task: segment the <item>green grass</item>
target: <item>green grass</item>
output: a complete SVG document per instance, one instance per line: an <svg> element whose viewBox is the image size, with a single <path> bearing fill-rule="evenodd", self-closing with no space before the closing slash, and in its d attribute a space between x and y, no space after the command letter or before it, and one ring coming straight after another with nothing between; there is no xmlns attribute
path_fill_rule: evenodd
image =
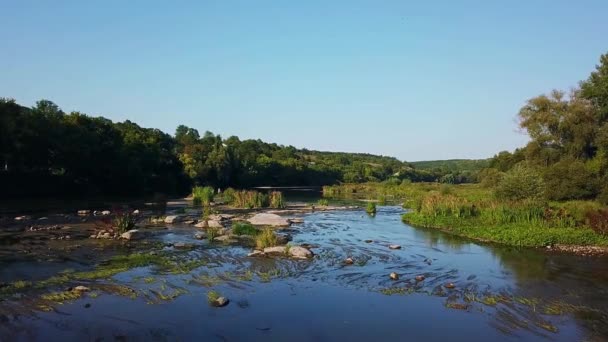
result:
<svg viewBox="0 0 608 342"><path fill-rule="evenodd" d="M250 209L268 207L269 205L269 197L266 195L257 191L236 191L234 194L234 200L232 203L233 207L239 208Z"/></svg>
<svg viewBox="0 0 608 342"><path fill-rule="evenodd" d="M258 229L257 229L252 225L248 223L242 222L237 222L233 224L232 229L232 233L236 235L244 235L255 236L259 234L260 233Z"/></svg>
<svg viewBox="0 0 608 342"><path fill-rule="evenodd" d="M208 206L214 200L214 196L215 192L213 188L208 186L204 187L197 186L192 189L193 204L196 205L203 205Z"/></svg>
<svg viewBox="0 0 608 342"><path fill-rule="evenodd" d="M329 205L329 200L327 199L319 199L317 203L317 205L321 206L326 207Z"/></svg>
<svg viewBox="0 0 608 342"><path fill-rule="evenodd" d="M270 193L269 198L269 207L272 208L284 208L285 204L283 198L282 192L278 191L274 191Z"/></svg>

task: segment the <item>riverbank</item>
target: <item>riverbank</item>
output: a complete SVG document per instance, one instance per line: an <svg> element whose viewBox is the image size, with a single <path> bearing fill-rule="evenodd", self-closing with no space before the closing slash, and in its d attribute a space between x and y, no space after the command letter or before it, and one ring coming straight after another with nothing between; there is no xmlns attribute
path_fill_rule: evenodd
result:
<svg viewBox="0 0 608 342"><path fill-rule="evenodd" d="M399 201L410 211L402 216L402 222L413 226L433 229L482 242L489 242L518 247L542 248L552 252L566 252L581 255L599 255L608 254L608 236L603 233L602 226L606 224L602 206L598 202L587 201L545 202L537 200L502 201L495 198L491 190L476 184L455 185L432 183L407 183L401 184L370 183L366 184L349 184L324 188L324 196L341 198L356 197L379 202L392 201Z"/></svg>

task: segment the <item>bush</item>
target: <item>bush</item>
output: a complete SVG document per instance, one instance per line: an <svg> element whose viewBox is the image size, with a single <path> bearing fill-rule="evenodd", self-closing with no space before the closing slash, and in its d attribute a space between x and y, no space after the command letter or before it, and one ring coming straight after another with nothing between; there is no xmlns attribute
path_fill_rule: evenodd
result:
<svg viewBox="0 0 608 342"><path fill-rule="evenodd" d="M377 211L376 204L377 203L372 202L368 202L367 206L366 207L366 212L371 215L375 215Z"/></svg>
<svg viewBox="0 0 608 342"><path fill-rule="evenodd" d="M604 205L608 205L608 186L604 186L604 188L602 189L597 197L597 201L602 204Z"/></svg>
<svg viewBox="0 0 608 342"><path fill-rule="evenodd" d="M232 233L236 235L243 235L256 236L259 232L254 226L248 223L242 222L237 222L233 224L232 229Z"/></svg>
<svg viewBox="0 0 608 342"><path fill-rule="evenodd" d="M278 241L276 236L274 232L271 228L265 228L257 235L256 240L256 247L263 250L264 248L269 247L277 246L278 245Z"/></svg>
<svg viewBox="0 0 608 342"><path fill-rule="evenodd" d="M593 198L597 193L597 184L598 180L593 173L589 171L583 162L576 160L562 160L548 167L545 171L543 176L546 187L546 195L548 199L561 201L564 200Z"/></svg>
<svg viewBox="0 0 608 342"><path fill-rule="evenodd" d="M544 193L544 183L540 175L533 169L518 163L516 166L504 175L495 190L495 194L498 198L506 200L519 200L530 199L534 200L543 198Z"/></svg>
<svg viewBox="0 0 608 342"><path fill-rule="evenodd" d="M214 189L211 187L205 186L207 187L201 187L197 186L192 189L193 204L196 205L204 205L206 206L213 202L214 196Z"/></svg>

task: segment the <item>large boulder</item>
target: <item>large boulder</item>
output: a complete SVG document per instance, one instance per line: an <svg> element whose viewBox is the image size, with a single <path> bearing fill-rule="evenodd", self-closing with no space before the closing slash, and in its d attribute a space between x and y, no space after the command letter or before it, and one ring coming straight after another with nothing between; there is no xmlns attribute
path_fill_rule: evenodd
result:
<svg viewBox="0 0 608 342"><path fill-rule="evenodd" d="M123 239L130 240L136 240L141 239L143 238L145 234L142 232L136 229L133 229L121 234L121 238Z"/></svg>
<svg viewBox="0 0 608 342"><path fill-rule="evenodd" d="M268 226L279 227L285 227L290 225L290 221L285 218L275 214L265 213L258 213L248 220L248 222L254 225Z"/></svg>
<svg viewBox="0 0 608 342"><path fill-rule="evenodd" d="M299 246L291 246L288 251L290 256L294 258L301 259L305 259L312 258L313 255L311 251L303 247Z"/></svg>

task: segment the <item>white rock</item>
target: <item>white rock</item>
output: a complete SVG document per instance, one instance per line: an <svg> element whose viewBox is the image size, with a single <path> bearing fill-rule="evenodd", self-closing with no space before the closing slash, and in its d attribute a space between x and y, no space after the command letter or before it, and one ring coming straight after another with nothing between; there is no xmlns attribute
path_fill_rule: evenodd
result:
<svg viewBox="0 0 608 342"><path fill-rule="evenodd" d="M222 235L217 237L216 238L215 236L214 241L228 243L236 243L237 241L230 235Z"/></svg>
<svg viewBox="0 0 608 342"><path fill-rule="evenodd" d="M198 233L194 235L194 238L198 240L202 240L206 238L206 235L202 233Z"/></svg>
<svg viewBox="0 0 608 342"><path fill-rule="evenodd" d="M16 221L21 221L30 220L31 218L30 216L25 215L16 217L15 218Z"/></svg>
<svg viewBox="0 0 608 342"><path fill-rule="evenodd" d="M391 273L390 274L390 279L394 280L398 280L399 279L399 275L397 273L393 272Z"/></svg>
<svg viewBox="0 0 608 342"><path fill-rule="evenodd" d="M103 210L105 211L101 211L101 215L106 216L110 215L112 213L108 210Z"/></svg>
<svg viewBox="0 0 608 342"><path fill-rule="evenodd" d="M227 298L223 297L219 297L218 299L214 301L213 305L217 307L221 307L226 306L229 302L229 300Z"/></svg>
<svg viewBox="0 0 608 342"><path fill-rule="evenodd" d="M291 246L288 251L289 251L289 255L294 258L301 259L307 259L312 257L313 255L311 251L303 247L299 246Z"/></svg>
<svg viewBox="0 0 608 342"><path fill-rule="evenodd" d="M140 213L140 211L136 209L137 210L135 210L131 213L134 215L139 215Z"/></svg>
<svg viewBox="0 0 608 342"><path fill-rule="evenodd" d="M289 220L285 218L275 214L265 213L260 213L255 215L247 221L254 225L261 225L279 227L289 226L290 224Z"/></svg>
<svg viewBox="0 0 608 342"><path fill-rule="evenodd" d="M81 216L86 216L90 214L90 210L79 210L78 209L77 214Z"/></svg>
<svg viewBox="0 0 608 342"><path fill-rule="evenodd" d="M195 226L195 227L200 228L223 228L223 226L219 221L213 220L207 220L209 221L204 221L198 222Z"/></svg>
<svg viewBox="0 0 608 342"><path fill-rule="evenodd" d="M86 292L91 290L88 287L80 285L81 286L77 286L72 290L80 292Z"/></svg>
<svg viewBox="0 0 608 342"><path fill-rule="evenodd" d="M401 246L400 245L392 244L390 246L389 244L389 249L394 249L392 250L401 249Z"/></svg>

